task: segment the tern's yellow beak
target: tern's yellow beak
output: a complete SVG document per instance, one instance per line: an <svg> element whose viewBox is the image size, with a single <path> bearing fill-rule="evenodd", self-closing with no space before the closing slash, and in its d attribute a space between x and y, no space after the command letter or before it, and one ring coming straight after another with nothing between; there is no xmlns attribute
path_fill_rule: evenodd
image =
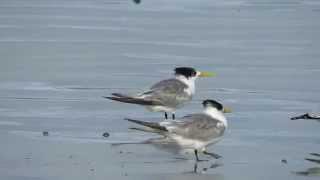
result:
<svg viewBox="0 0 320 180"><path fill-rule="evenodd" d="M216 74L212 72L200 72L199 78L200 77L212 77L216 76Z"/></svg>
<svg viewBox="0 0 320 180"><path fill-rule="evenodd" d="M232 111L232 109L228 107L224 107L223 112L224 113L231 113Z"/></svg>

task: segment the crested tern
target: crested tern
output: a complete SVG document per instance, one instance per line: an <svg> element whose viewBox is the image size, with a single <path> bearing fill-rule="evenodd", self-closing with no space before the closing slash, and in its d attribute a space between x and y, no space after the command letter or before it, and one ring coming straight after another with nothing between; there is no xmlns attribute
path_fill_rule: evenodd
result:
<svg viewBox="0 0 320 180"><path fill-rule="evenodd" d="M159 138L157 144L160 141L165 144L168 142L173 142L182 150L188 151L192 151L195 155L197 161L201 161L198 156L198 152L202 152L204 154L209 155L217 159L221 157L220 155L213 153L207 152L206 148L211 145L216 143L221 140L224 133L228 125L224 114L232 111L228 108L224 108L223 105L216 101L212 100L203 101L204 110L202 113L190 114L185 116L180 119L169 121L165 120L159 123L153 122L149 122L126 118L125 120L141 125L143 127L130 128L133 129L138 130L146 132L155 133L163 136L163 139ZM152 141L147 141L145 143L151 142Z"/></svg>
<svg viewBox="0 0 320 180"><path fill-rule="evenodd" d="M168 113L172 113L172 119L175 119L175 113L176 109L181 108L187 102L191 101L192 97L195 92L195 80L199 77L209 77L214 76L214 73L197 71L193 68L189 67L176 67L175 70L175 78L163 80L155 84L148 90L133 96L126 95L118 93L113 93L111 97L103 97L105 98L126 103L136 104L144 106L149 110L155 112L165 112L165 119L168 119Z"/></svg>

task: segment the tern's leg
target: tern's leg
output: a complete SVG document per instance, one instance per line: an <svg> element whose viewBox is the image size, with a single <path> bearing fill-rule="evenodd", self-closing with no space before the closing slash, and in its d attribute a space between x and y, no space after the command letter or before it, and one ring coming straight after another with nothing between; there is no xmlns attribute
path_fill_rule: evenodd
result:
<svg viewBox="0 0 320 180"><path fill-rule="evenodd" d="M166 111L165 114L165 119L168 119L168 115Z"/></svg>
<svg viewBox="0 0 320 180"><path fill-rule="evenodd" d="M223 156L218 155L218 154L205 151L203 151L203 154L208 155L216 159L218 159L222 157Z"/></svg>
<svg viewBox="0 0 320 180"><path fill-rule="evenodd" d="M172 119L175 120L175 113L172 113Z"/></svg>
<svg viewBox="0 0 320 180"><path fill-rule="evenodd" d="M196 148L194 151L196 158L197 163L198 162L203 161L209 161L207 160L200 160L198 156L198 152Z"/></svg>

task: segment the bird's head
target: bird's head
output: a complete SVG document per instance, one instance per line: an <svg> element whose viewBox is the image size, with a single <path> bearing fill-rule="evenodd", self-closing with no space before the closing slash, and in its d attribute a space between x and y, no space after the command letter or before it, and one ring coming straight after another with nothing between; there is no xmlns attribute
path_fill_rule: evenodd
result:
<svg viewBox="0 0 320 180"><path fill-rule="evenodd" d="M230 108L225 107L220 103L214 100L206 99L208 100L204 100L202 104L203 104L204 108L207 109L211 108L215 109L220 112L225 113L230 113L232 112Z"/></svg>
<svg viewBox="0 0 320 180"><path fill-rule="evenodd" d="M215 74L211 72L202 72L198 71L191 67L178 67L176 68L175 69L175 75L178 76L183 76L187 79L196 79L198 77L211 77L215 76Z"/></svg>

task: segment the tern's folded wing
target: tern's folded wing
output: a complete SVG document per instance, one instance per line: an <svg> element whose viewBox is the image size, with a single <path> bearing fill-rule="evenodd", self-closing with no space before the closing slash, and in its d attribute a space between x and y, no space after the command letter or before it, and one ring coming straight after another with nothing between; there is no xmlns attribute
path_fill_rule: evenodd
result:
<svg viewBox="0 0 320 180"><path fill-rule="evenodd" d="M176 122L166 126L169 132L170 132L183 137L192 139L196 139L205 141L222 136L225 130L225 126L219 121L218 120L204 114L194 114L183 117L180 122Z"/></svg>
<svg viewBox="0 0 320 180"><path fill-rule="evenodd" d="M183 102L191 100L192 97L187 93L186 93L185 89L189 87L188 86L182 82L176 79L167 79L169 80L164 80L159 82L151 87L150 90L145 92L140 95L146 99L153 100L161 102L163 104L174 106L177 106Z"/></svg>

